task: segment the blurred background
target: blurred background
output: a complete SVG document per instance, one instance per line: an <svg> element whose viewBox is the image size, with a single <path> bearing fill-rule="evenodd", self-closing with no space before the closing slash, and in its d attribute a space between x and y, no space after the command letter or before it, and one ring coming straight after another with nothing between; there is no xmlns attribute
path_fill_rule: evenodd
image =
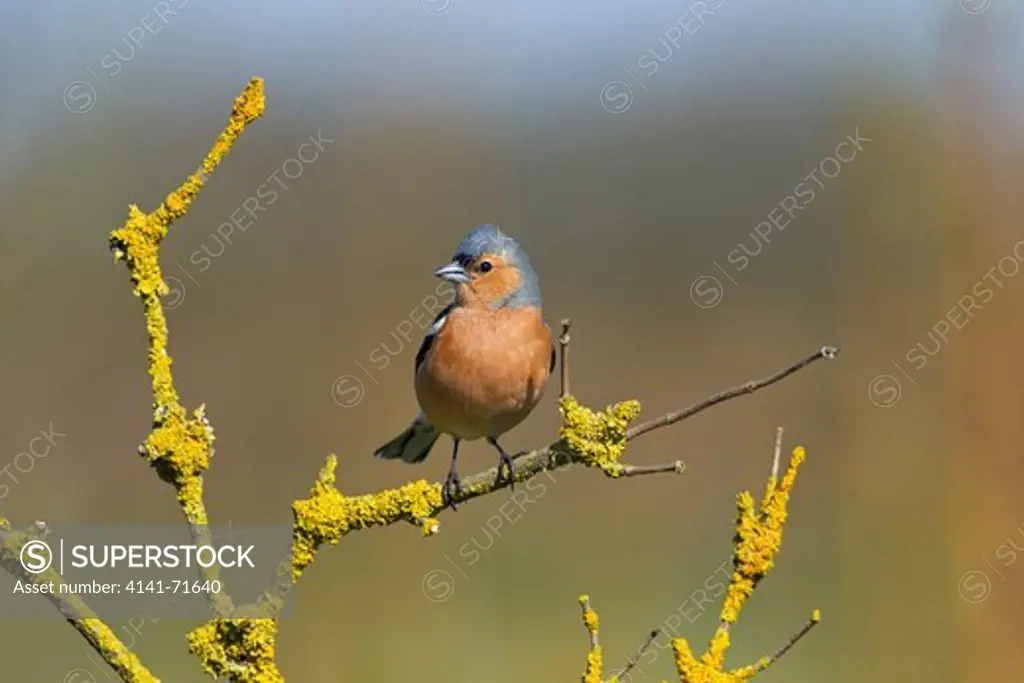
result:
<svg viewBox="0 0 1024 683"><path fill-rule="evenodd" d="M144 325L123 265L113 265L106 242L133 202L149 211L199 163L250 76L266 78L268 113L246 133L162 249L175 375L185 406L206 403L218 440L206 498L214 523L290 523L290 502L306 494L327 453L339 454L339 488L353 494L445 475L450 441L418 468L373 460L372 450L403 428L415 410L410 369L439 285L431 274L473 225L494 222L523 242L540 274L549 322L573 318L572 391L591 406L639 397L647 419L776 370L828 343L842 347L842 357L631 444L629 462L686 461L686 474L611 481L594 471L574 470L539 479L522 511L502 492L443 514L440 536L425 540L407 525L349 535L306 572L280 634L280 663L288 681L577 681L588 646L575 597L587 591L600 614L606 659L621 668L652 628L668 623L702 649L716 624L723 562L730 556L736 492L764 486L777 425L785 427L785 447L807 446L780 558L735 627L728 663L741 666L782 646L818 606L824 623L762 678L767 681L1019 680L1024 597L1024 506L1020 494L1024 365L1017 355L1024 326L1022 125L1024 8L1008 0L550 2L481 3L465 0L213 3L196 0L0 4L0 382L4 388L0 437L0 514L16 522L179 523L174 495L135 454L151 418ZM9 680L81 683L114 677L57 615L51 621L0 622ZM194 624L161 620L122 634L163 681L202 681L182 637ZM504 443L511 451L548 444L558 432L556 390ZM656 647L630 675L633 682L672 679L671 654ZM473 443L464 452L463 475L495 464L491 448Z"/></svg>

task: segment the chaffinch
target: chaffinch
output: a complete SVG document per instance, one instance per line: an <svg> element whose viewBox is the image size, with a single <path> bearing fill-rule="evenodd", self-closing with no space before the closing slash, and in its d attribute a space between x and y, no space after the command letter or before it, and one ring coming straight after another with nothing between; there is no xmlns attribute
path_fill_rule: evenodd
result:
<svg viewBox="0 0 1024 683"><path fill-rule="evenodd" d="M482 225L474 229L458 247L451 262L435 270L435 275L455 285L455 301L439 313L426 335L415 358L414 385L420 412L405 431L376 451L376 457L422 463L442 433L451 435L453 443L452 459L442 493L449 505L462 489L456 468L460 441L485 438L500 454L496 486L506 481L515 487L514 461L498 442L498 438L522 422L539 402L554 367L556 358L552 335L543 318L538 278L519 243L492 225Z"/></svg>

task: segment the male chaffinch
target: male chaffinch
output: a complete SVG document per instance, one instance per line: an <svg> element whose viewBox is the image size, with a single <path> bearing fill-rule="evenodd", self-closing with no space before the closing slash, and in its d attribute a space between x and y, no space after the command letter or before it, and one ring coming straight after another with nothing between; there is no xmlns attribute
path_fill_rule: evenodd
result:
<svg viewBox="0 0 1024 683"><path fill-rule="evenodd" d="M496 485L506 481L515 486L514 461L498 442L499 437L521 423L539 402L556 363L552 333L542 317L539 281L526 254L517 242L492 225L482 225L474 229L458 247L451 262L435 270L435 275L455 285L455 301L439 313L426 335L415 358L414 385L420 412L407 429L375 452L376 457L422 463L441 434L448 433L453 439L452 459L443 490L444 498L454 507L453 498L462 490L456 466L460 441L485 438L500 454Z"/></svg>

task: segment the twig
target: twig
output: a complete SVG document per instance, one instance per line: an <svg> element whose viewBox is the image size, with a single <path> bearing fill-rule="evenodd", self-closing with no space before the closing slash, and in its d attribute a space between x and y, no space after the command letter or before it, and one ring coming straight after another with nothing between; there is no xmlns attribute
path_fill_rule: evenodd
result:
<svg viewBox="0 0 1024 683"><path fill-rule="evenodd" d="M755 667L757 672L760 673L768 668L782 657L816 626L820 623L820 612L816 609L811 617L801 630L794 635L787 643L774 654L768 657L763 658Z"/></svg>
<svg viewBox="0 0 1024 683"><path fill-rule="evenodd" d="M617 674L620 680L625 678L638 664L643 655L647 651L662 632L660 627L651 631L644 643L639 647L634 657L628 660L625 668Z"/></svg>
<svg viewBox="0 0 1024 683"><path fill-rule="evenodd" d="M619 476L626 477L672 472L680 474L684 473L686 469L685 463L679 459L673 462L653 465L624 465Z"/></svg>
<svg viewBox="0 0 1024 683"><path fill-rule="evenodd" d="M144 213L136 206L130 206L129 217L122 227L110 234L110 248L116 260L124 260L130 272L135 294L141 299L149 339L148 364L154 403L153 430L138 451L154 468L162 479L172 485L189 528L192 541L196 546L211 545L211 535L203 491L203 477L213 455L213 431L202 406L190 414L180 402L171 370L171 361L168 351L168 327L161 299L167 292L159 262L159 246L174 222L184 216L207 180L223 160L246 127L262 115L265 107L263 79L253 78L234 102L229 121L198 168L152 212ZM231 599L226 591L207 594L208 604L215 615L222 616L234 610ZM212 564L198 569L201 579L209 583L219 578L219 566Z"/></svg>
<svg viewBox="0 0 1024 683"><path fill-rule="evenodd" d="M782 447L783 428L781 426L777 428L773 454L773 460L770 483L772 493L774 494L782 484L778 480L778 473ZM751 668L759 672L768 666L784 654L813 627L812 623L799 633L783 648L773 656L762 658L761 662ZM652 631L649 637L639 649L635 658L628 661L627 666L619 676L622 677L635 667L639 659L650 644L659 634L660 628ZM728 633L731 625L724 611L719 619L718 629L719 633ZM811 622L815 623L820 616L816 610ZM734 553L732 560L734 564L738 561L739 554ZM755 586L758 579L753 577ZM739 604L741 608L744 598Z"/></svg>
<svg viewBox="0 0 1024 683"><path fill-rule="evenodd" d="M631 440L649 432L675 423L688 418L706 409L734 398L748 394L771 385L800 370L814 362L821 359L835 359L840 351L836 347L825 346L814 353L787 367L775 374L760 380L751 381L744 384L716 394L679 411L673 412L653 420L634 426L627 431L627 439Z"/></svg>
<svg viewBox="0 0 1024 683"><path fill-rule="evenodd" d="M782 443L783 429L780 425L777 429L774 451L773 463L772 467L771 476L772 480L777 481L778 477L778 471L780 462Z"/></svg>
<svg viewBox="0 0 1024 683"><path fill-rule="evenodd" d="M685 637L679 637L671 640L677 673L680 681L747 681L768 667L797 642L811 627L806 628L774 655L760 658L757 663L725 671L725 657L731 643L730 627L738 621L741 611L760 583L774 567L776 557L781 547L791 494L800 468L806 457L806 451L800 446L793 450L787 469L780 480L770 480L760 504L756 506L751 491L743 491L737 497L737 518L734 545L732 578L726 590L719 618L719 624L703 655L695 655ZM818 622L821 614L815 609L811 622Z"/></svg>
<svg viewBox="0 0 1024 683"><path fill-rule="evenodd" d="M561 333L558 340L560 351L560 397L563 398L570 393L569 385L568 362L571 322L570 318L566 318L561 321Z"/></svg>
<svg viewBox="0 0 1024 683"><path fill-rule="evenodd" d="M159 679L154 676L102 620L96 617L95 613L78 594L55 591L41 593L72 626L118 674L122 680L131 683L159 683ZM55 569L49 568L39 574L29 574L20 560L20 553L23 546L31 540L44 538L50 531L44 522L36 522L31 528L21 531L0 527L0 566L16 580L29 583L59 586L64 583L62 577Z"/></svg>
<svg viewBox="0 0 1024 683"><path fill-rule="evenodd" d="M593 620L591 616L593 613L588 596L582 595L579 600L581 606L584 623L588 630L590 647L593 648L599 646L599 640L597 622Z"/></svg>
<svg viewBox="0 0 1024 683"><path fill-rule="evenodd" d="M586 594L579 596L578 600L582 610L582 618L589 635L589 649L586 668L583 678L583 683L602 683L603 660L598 633L599 618L596 613L591 607L589 598Z"/></svg>
<svg viewBox="0 0 1024 683"><path fill-rule="evenodd" d="M21 531L5 528L3 521L0 521L0 545L19 533L25 535L25 540L43 540L50 534L50 527L43 521L35 521L31 528Z"/></svg>

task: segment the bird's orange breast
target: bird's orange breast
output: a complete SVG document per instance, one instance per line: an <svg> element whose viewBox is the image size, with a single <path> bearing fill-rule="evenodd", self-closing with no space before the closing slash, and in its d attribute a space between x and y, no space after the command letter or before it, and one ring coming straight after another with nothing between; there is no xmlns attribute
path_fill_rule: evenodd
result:
<svg viewBox="0 0 1024 683"><path fill-rule="evenodd" d="M438 429L464 439L498 436L511 429L524 419L539 401L547 384L552 347L551 333L537 309L493 310L460 307L453 310L437 334L427 358L416 373L415 388L420 407L430 422Z"/></svg>

